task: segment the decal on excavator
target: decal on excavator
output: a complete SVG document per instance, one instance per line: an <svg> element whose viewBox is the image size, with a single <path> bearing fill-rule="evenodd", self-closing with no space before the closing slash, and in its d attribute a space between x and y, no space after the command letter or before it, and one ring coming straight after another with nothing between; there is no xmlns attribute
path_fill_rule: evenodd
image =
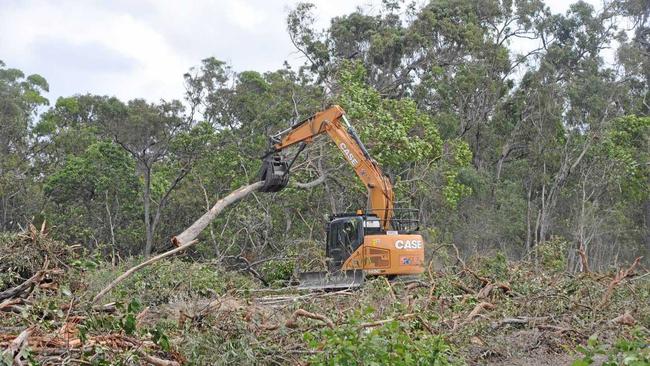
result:
<svg viewBox="0 0 650 366"><path fill-rule="evenodd" d="M417 266L422 265L422 262L420 258L415 256L401 256L400 259L400 264L403 265L408 265Z"/></svg>
<svg viewBox="0 0 650 366"><path fill-rule="evenodd" d="M356 159L345 143L341 142L339 145L339 146L344 153L344 154L349 161L353 166L353 167L359 164L358 160Z"/></svg>
<svg viewBox="0 0 650 366"><path fill-rule="evenodd" d="M422 247L422 241L418 240L396 240L395 243L395 247L398 249L421 249Z"/></svg>

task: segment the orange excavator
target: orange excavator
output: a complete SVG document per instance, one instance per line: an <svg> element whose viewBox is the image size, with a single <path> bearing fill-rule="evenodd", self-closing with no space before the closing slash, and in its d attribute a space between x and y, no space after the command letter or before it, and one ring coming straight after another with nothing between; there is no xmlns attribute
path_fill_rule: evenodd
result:
<svg viewBox="0 0 650 366"><path fill-rule="evenodd" d="M393 188L389 178L384 174L376 161L372 159L341 107L335 105L314 115L271 137L272 148L264 157L259 179L264 182L261 192L276 192L287 186L291 166L305 146L321 135L328 135L342 153L368 191L368 206L366 210L358 210L354 213L331 214L327 227L326 253L328 272L308 272L299 274L299 289L338 289L361 286L366 275L395 277L416 275L424 272L424 241L418 231L417 210L395 208ZM298 149L291 161L286 160L280 152L296 145Z"/></svg>

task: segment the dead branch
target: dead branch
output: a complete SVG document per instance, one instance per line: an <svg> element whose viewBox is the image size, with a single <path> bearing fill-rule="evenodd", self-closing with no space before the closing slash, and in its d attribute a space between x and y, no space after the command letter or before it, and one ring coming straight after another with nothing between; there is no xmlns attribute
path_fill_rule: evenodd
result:
<svg viewBox="0 0 650 366"><path fill-rule="evenodd" d="M494 285L488 283L478 292L477 297L479 299L484 299L488 298L488 297L493 289L494 289Z"/></svg>
<svg viewBox="0 0 650 366"><path fill-rule="evenodd" d="M537 325L537 328L541 330L550 330L560 334L572 331L574 329L567 327L563 327L554 325L546 324L541 324Z"/></svg>
<svg viewBox="0 0 650 366"><path fill-rule="evenodd" d="M312 319L319 320L323 322L330 328L334 328L334 323L328 318L323 315L309 312L303 309L297 309L292 315L290 319L286 321L285 326L289 328L294 328L298 327L297 322L298 317L306 317Z"/></svg>
<svg viewBox="0 0 650 366"><path fill-rule="evenodd" d="M14 298L12 299L8 299L0 303L0 311L10 312L15 310L16 308L20 308L16 305L20 305L24 303L24 300L21 298Z"/></svg>
<svg viewBox="0 0 650 366"><path fill-rule="evenodd" d="M512 292L512 290L509 284L505 283L496 283L495 286L500 289L505 293L508 294Z"/></svg>
<svg viewBox="0 0 650 366"><path fill-rule="evenodd" d="M253 266L258 262L263 263L266 259L252 263L246 258L240 255L236 256L224 256L223 259L228 259L232 258L233 259L238 260L244 263L246 267L238 270L243 271L247 271L254 277L260 281L263 285L267 286L270 284L266 280ZM272 258L267 260L273 260Z"/></svg>
<svg viewBox="0 0 650 366"><path fill-rule="evenodd" d="M477 304L474 309L470 312L465 321L465 323L467 323L478 317L481 312L482 311L486 309L487 310L492 310L496 308L496 306L490 303L486 302L482 302L478 304Z"/></svg>
<svg viewBox="0 0 650 366"><path fill-rule="evenodd" d="M605 306L608 302L615 287L624 279L630 275L638 265L640 261L643 257L637 257L631 265L627 269L623 269L617 272L617 273L608 286L607 290L605 292L602 297L600 305L601 307Z"/></svg>
<svg viewBox="0 0 650 366"><path fill-rule="evenodd" d="M9 345L7 349L2 353L2 360L13 360L13 365L22 365L21 359L21 355L23 351L27 345L27 341L32 331L32 328L27 328L20 333Z"/></svg>
<svg viewBox="0 0 650 366"><path fill-rule="evenodd" d="M417 317L417 314L411 313L394 318L390 318L388 319L371 322L363 323L358 326L361 328L375 327L397 320L404 320L409 319L415 317Z"/></svg>
<svg viewBox="0 0 650 366"><path fill-rule="evenodd" d="M452 281L453 286L454 285L468 294L472 294L475 292L469 288L463 283L459 280L457 281Z"/></svg>
<svg viewBox="0 0 650 366"><path fill-rule="evenodd" d="M490 279L489 279L485 277L481 276L474 271L467 267L466 267L462 270L470 274L477 279L482 282L483 285L487 285L487 284L491 283Z"/></svg>
<svg viewBox="0 0 650 366"><path fill-rule="evenodd" d="M137 352L141 359L153 365L168 366L176 366L185 361L177 354L173 352L170 353L175 360L167 360L145 353L145 351L159 351L159 348L152 341L143 341L120 334L114 334L100 335L89 337L82 343L79 338L68 338L69 333L52 335L37 335L33 328L30 328L25 330L17 337L10 342L3 342L4 335L0 334L0 345L6 344L8 348L5 352L0 355L0 363L12 356L14 365L23 365L20 361L21 353L26 346L28 337L30 345L29 349L33 356L39 357L48 356L59 356L74 353L80 353L92 351L95 346L102 346L110 348L112 352L122 352L129 349ZM47 363L40 359L41 362Z"/></svg>
<svg viewBox="0 0 650 366"><path fill-rule="evenodd" d="M457 264L459 263L461 264L463 269L467 267L465 263L462 258L461 259L460 253L456 245L452 244L450 245L455 249L455 254L457 261L456 265Z"/></svg>
<svg viewBox="0 0 650 366"><path fill-rule="evenodd" d="M150 307L148 306L142 310L136 317L136 325L139 326L141 325L143 321L146 317L147 316L150 309Z"/></svg>
<svg viewBox="0 0 650 366"><path fill-rule="evenodd" d="M147 354L139 350L138 354L139 354L141 359L155 366L180 366L180 363L170 360L166 360L156 357Z"/></svg>
<svg viewBox="0 0 650 366"><path fill-rule="evenodd" d="M197 242L196 238L207 225L214 220L217 215L227 207L232 204L245 197L262 186L264 182L258 182L239 188L220 200L207 212L182 233L172 238L172 242L178 247L149 259L142 263L131 268L121 275L102 290L93 298L92 302L95 303L108 293L114 287L137 271L155 262L188 248Z"/></svg>
<svg viewBox="0 0 650 366"><path fill-rule="evenodd" d="M385 282L390 292L392 298L395 302L397 299L397 297L395 292L392 286L386 277L382 277L382 278Z"/></svg>
<svg viewBox="0 0 650 366"><path fill-rule="evenodd" d="M0 301L13 298L20 296L25 292L29 293L35 286L42 282L46 275L54 271L51 270L41 270L25 281L19 285L12 288L6 291L0 292Z"/></svg>
<svg viewBox="0 0 650 366"><path fill-rule="evenodd" d="M260 328L266 331L269 331L276 330L279 328L279 324L269 324L265 323L261 325L260 324Z"/></svg>
<svg viewBox="0 0 650 366"><path fill-rule="evenodd" d="M111 302L103 305L96 305L92 307L93 310L101 312L111 313L115 313L117 310L116 304L115 302Z"/></svg>
<svg viewBox="0 0 650 366"><path fill-rule="evenodd" d="M404 288L407 290L412 290L418 288L427 288L428 286L427 284L422 281L418 280L416 280L406 284Z"/></svg>

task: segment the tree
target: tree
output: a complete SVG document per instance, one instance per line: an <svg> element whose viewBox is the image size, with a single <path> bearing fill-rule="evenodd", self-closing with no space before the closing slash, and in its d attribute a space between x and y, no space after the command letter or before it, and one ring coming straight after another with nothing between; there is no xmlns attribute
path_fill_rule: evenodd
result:
<svg viewBox="0 0 650 366"><path fill-rule="evenodd" d="M133 232L140 233L142 221L137 219L141 209L137 197L140 190L139 183L134 175L135 161L120 146L108 141L99 141L89 146L84 153L74 156L69 156L62 167L47 177L44 186L45 195L56 205L47 217L55 227L64 227L65 231L60 234L61 238L69 242L85 242L87 248L92 249L98 244L110 244L113 254L120 249L133 253L133 248L119 248L120 243L131 243L134 238Z"/></svg>
<svg viewBox="0 0 650 366"><path fill-rule="evenodd" d="M143 179L142 192L146 238L144 253L147 257L152 253L154 242L154 236L161 217L162 210L168 202L170 195L190 171L201 147L192 137L192 121L182 117L183 107L180 102L164 102L158 105L150 104L142 100L135 99L129 102L121 111L104 122L106 130L120 146L136 160L136 169ZM160 164L170 164L175 172L164 178L160 183L162 187L158 193L152 191L156 179L155 170ZM181 136L190 136L189 140L184 138L185 145L181 141ZM150 206L155 203L155 210Z"/></svg>
<svg viewBox="0 0 650 366"><path fill-rule="evenodd" d="M31 168L30 160L32 157L30 128L39 108L48 104L48 100L40 94L48 91L49 87L47 81L39 75L35 74L28 76L18 69L6 68L4 63L0 60L0 230L14 229L26 221L36 212L28 207L35 204L34 196L30 197L30 189L33 187L28 176Z"/></svg>

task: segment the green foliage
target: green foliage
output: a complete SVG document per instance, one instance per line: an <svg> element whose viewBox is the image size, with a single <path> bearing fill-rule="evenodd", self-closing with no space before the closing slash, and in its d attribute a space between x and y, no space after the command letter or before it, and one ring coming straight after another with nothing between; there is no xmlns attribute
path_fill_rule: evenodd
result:
<svg viewBox="0 0 650 366"><path fill-rule="evenodd" d="M353 320L348 324L332 329L328 328L316 333L310 332L305 333L304 337L311 348L319 352L315 355L307 359L309 363L315 365L381 365L385 364L396 365L457 365L463 363L457 359L451 346L447 344L442 336L431 335L419 329L417 322L407 324L403 324L397 321L392 321L377 327L367 329L359 327L359 322Z"/></svg>
<svg viewBox="0 0 650 366"><path fill-rule="evenodd" d="M160 346L164 351L169 351L171 348L171 346L169 338L165 332L160 326L157 326L151 331L152 335L152 341L156 344Z"/></svg>
<svg viewBox="0 0 650 366"><path fill-rule="evenodd" d="M616 163L615 180L627 196L638 201L642 201L650 196L650 189L648 183L650 179L650 158L648 154L650 147L650 117L640 117L632 115L623 117L614 120L611 127L607 132L603 145L606 155Z"/></svg>
<svg viewBox="0 0 650 366"><path fill-rule="evenodd" d="M495 254L481 259L478 264L479 272L482 276L499 280L506 280L508 276L509 272L508 267L508 260L503 252L497 251Z"/></svg>
<svg viewBox="0 0 650 366"><path fill-rule="evenodd" d="M209 263L194 263L176 259L155 263L137 272L128 280L121 283L112 292L111 297L118 301L126 301L135 298L147 305L167 303L174 299L186 299L208 297L224 293L230 289L244 290L252 286L252 281L248 277L232 272L225 272L221 268ZM90 290L97 292L126 269L137 263L138 257L129 262L116 267L105 264L93 272L86 274L89 278Z"/></svg>
<svg viewBox="0 0 650 366"><path fill-rule="evenodd" d="M409 99L388 99L382 98L379 92L365 83L366 72L362 64L349 62L340 71L339 82L342 88L342 92L339 98L341 104L352 120L358 124L361 138L369 147L372 156L383 166L387 168L395 168L409 162L434 159L440 156L442 147L442 141L436 127L428 116L418 110L414 101Z"/></svg>
<svg viewBox="0 0 650 366"><path fill-rule="evenodd" d="M132 193L135 183L133 172L135 168L135 162L118 146L109 142L102 141L90 145L82 155L70 157L63 168L48 177L44 187L45 193L58 203L74 201L89 196L93 197L104 192L112 195L124 192Z"/></svg>
<svg viewBox="0 0 650 366"><path fill-rule="evenodd" d="M226 319L226 323L230 326L228 334L224 334L210 330L193 334L187 337L181 348L188 357L189 360L188 365L203 365L207 364L220 365L239 365L254 364L258 363L262 355L258 353L255 347L256 339L250 334L244 333L244 323L238 320L230 319ZM242 327L236 329L233 327Z"/></svg>
<svg viewBox="0 0 650 366"><path fill-rule="evenodd" d="M419 110L415 101L409 98L393 99L383 98L379 92L370 85L366 84L367 73L362 63L345 62L341 68L338 81L342 89L339 99L341 104L353 121L357 124L361 138L368 146L373 157L388 171L394 171L408 164L431 162L441 159L443 152L443 141L432 118ZM442 191L446 204L455 209L461 199L471 194L471 188L459 181L459 170L470 165L472 153L468 144L460 139L452 139L444 143L446 155L443 164L444 185Z"/></svg>
<svg viewBox="0 0 650 366"><path fill-rule="evenodd" d="M36 75L26 76L21 70L5 67L5 63L0 63L0 207L2 207L0 217L0 231L9 230L17 230L20 224L24 225L26 220L34 215L41 198L38 178L31 179L41 173L31 171L32 140L30 130L40 108L47 106L50 102L41 94L48 91L49 86L43 77Z"/></svg>
<svg viewBox="0 0 650 366"><path fill-rule="evenodd" d="M540 261L545 270L552 272L559 272L567 269L567 252L570 244L564 239L560 237L553 237L550 239L535 247L535 255Z"/></svg>
<svg viewBox="0 0 650 366"><path fill-rule="evenodd" d="M261 271L266 281L270 284L276 284L280 286L284 286L292 277L294 273L295 268L295 264L293 260L271 260L264 263L261 268Z"/></svg>
<svg viewBox="0 0 650 366"><path fill-rule="evenodd" d="M632 333L630 337L618 339L612 346L603 345L595 334L588 339L586 346L579 345L575 349L583 355L573 362L571 366L586 366L594 364L595 358L599 355L607 359L603 362L598 364L605 366L617 366L621 365L628 366L646 366L650 365L650 343L648 342L650 335L647 329L641 328L637 328Z"/></svg>
<svg viewBox="0 0 650 366"><path fill-rule="evenodd" d="M44 193L52 202L55 208L47 213L47 220L58 227L64 227L66 230L56 231L60 238L73 242L81 241L86 242L99 238L104 243L126 240L130 239L132 231L142 229L138 224L141 207L138 195L141 186L134 175L135 162L125 151L115 144L107 141L99 141L90 145L84 152L77 156L68 156L64 164L45 179L44 186Z"/></svg>
<svg viewBox="0 0 650 366"><path fill-rule="evenodd" d="M450 207L454 209L458 206L462 198L466 197L472 194L472 188L459 179L463 170L471 164L472 154L470 147L465 141L457 139L446 141L446 149L449 155L443 164L445 185L442 189L442 193L446 204Z"/></svg>

